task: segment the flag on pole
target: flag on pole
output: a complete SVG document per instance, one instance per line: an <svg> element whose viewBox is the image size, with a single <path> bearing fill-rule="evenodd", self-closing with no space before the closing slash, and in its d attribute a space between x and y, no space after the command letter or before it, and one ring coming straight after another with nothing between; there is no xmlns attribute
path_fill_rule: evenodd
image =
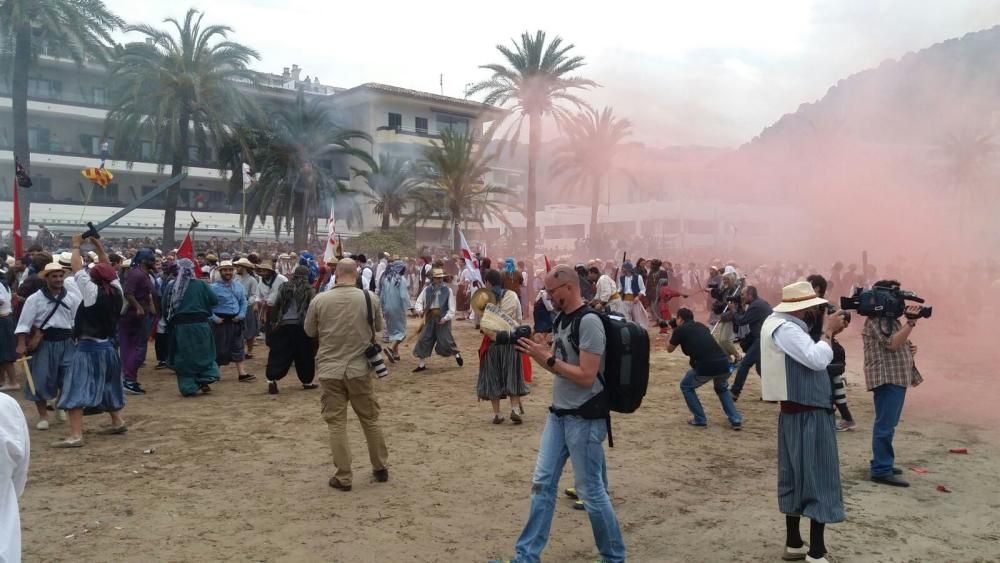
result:
<svg viewBox="0 0 1000 563"><path fill-rule="evenodd" d="M330 263L337 254L337 247L338 243L335 228L334 205L333 201L331 199L331 207L327 225L328 229L328 238L325 249L324 256L324 263Z"/></svg>
<svg viewBox="0 0 1000 563"><path fill-rule="evenodd" d="M193 229L189 229L177 251L177 259L187 258L193 261L195 257L194 254L192 232L193 234Z"/></svg>
<svg viewBox="0 0 1000 563"><path fill-rule="evenodd" d="M459 229L460 240L461 244L461 249L463 257L466 260L467 264L471 264L472 268L478 270L479 266L471 252L471 250L465 237L463 232Z"/></svg>
<svg viewBox="0 0 1000 563"><path fill-rule="evenodd" d="M24 253L23 242L21 230L21 225L18 183L16 176L13 185L13 222L12 235L14 242L14 250L16 258L22 258Z"/></svg>

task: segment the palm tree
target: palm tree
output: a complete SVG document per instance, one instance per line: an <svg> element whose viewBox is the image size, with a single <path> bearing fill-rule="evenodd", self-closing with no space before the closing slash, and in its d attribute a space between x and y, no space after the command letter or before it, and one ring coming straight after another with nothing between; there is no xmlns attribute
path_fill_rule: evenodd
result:
<svg viewBox="0 0 1000 563"><path fill-rule="evenodd" d="M479 67L493 72L491 78L468 87L467 96L486 91L484 103L502 107L508 111L506 118L495 122L489 133L488 139L505 120L510 122L502 138L513 143L511 148L516 147L526 116L529 124L529 150L526 213L528 256L534 256L536 222L537 192L536 172L541 146L543 115L554 115L557 125L570 116L565 103L579 108L587 107L586 103L572 92L596 86L593 81L568 75L585 65L583 57L567 55L575 47L571 44L563 46L561 38L557 36L546 45L546 33L538 30L534 36L525 31L518 42L513 41L513 49L501 44L496 47L505 60L505 64L490 64Z"/></svg>
<svg viewBox="0 0 1000 563"><path fill-rule="evenodd" d="M515 195L513 191L485 183L484 179L489 170L489 165L497 156L484 154L484 144L477 145L469 133L462 134L446 128L441 133L441 144L434 142L426 149L420 186L414 190L415 209L414 222L426 222L433 219L444 219L452 227L453 249L457 251L461 248L459 230L461 224L471 221L481 224L484 220L494 218L505 222L502 211L515 207L497 198Z"/></svg>
<svg viewBox="0 0 1000 563"><path fill-rule="evenodd" d="M617 165L616 158L624 140L631 135L631 122L627 119L615 117L611 108L606 107L599 113L593 109L588 109L574 116L564 124L564 131L568 139L557 147L553 157L551 173L554 178L563 176L567 178L567 187L571 190L589 190L591 202L590 235L591 240L596 240L598 226L597 221L600 194L604 183L612 172L622 173L635 183L629 171Z"/></svg>
<svg viewBox="0 0 1000 563"><path fill-rule="evenodd" d="M210 145L219 147L226 136L229 127L257 111L255 106L240 88L239 83L250 84L255 78L248 65L260 57L254 49L228 40L232 28L220 25L202 26L203 13L191 8L182 22L171 17L163 21L173 27L163 31L145 24L125 27L144 36L144 41L129 43L122 48L111 67L112 103L105 126L107 133L115 138L114 156L130 163L140 159L143 141L152 143L153 156L161 166L170 163L172 177L179 174L190 164L189 149L196 146L200 155L206 155ZM176 210L180 187L178 183L166 193L163 244L169 248L174 244Z"/></svg>
<svg viewBox="0 0 1000 563"><path fill-rule="evenodd" d="M304 248L310 235L315 232L321 200L334 201L350 226L361 221L361 209L357 202L357 193L335 176L334 164L354 157L370 168L377 167L368 151L354 147L351 143L358 140L372 142L371 137L362 131L345 129L336 124L324 99L319 97L308 100L300 89L293 106L273 112L270 122L270 138L268 143L256 151L253 157L260 175L256 186L247 194L248 217L246 223L248 231L256 217L262 218L270 211L274 219L276 237L280 232L284 222L286 232L293 232L296 248Z"/></svg>
<svg viewBox="0 0 1000 563"><path fill-rule="evenodd" d="M30 174L30 155L27 106L29 71L43 49L48 46L50 52L69 57L80 66L88 56L102 62L107 60L108 46L113 44L112 33L123 26L124 22L110 11L101 0L0 0L0 55L6 68L12 61L12 97L14 153ZM26 235L29 224L29 192L22 201L22 234Z"/></svg>
<svg viewBox="0 0 1000 563"><path fill-rule="evenodd" d="M967 215L970 208L974 208L976 203L988 203L985 198L987 190L983 189L984 173L1000 147L993 140L993 135L970 131L949 135L940 145L938 150L945 160L944 171L950 188L958 198L959 210L959 243L966 243L966 235L970 226Z"/></svg>
<svg viewBox="0 0 1000 563"><path fill-rule="evenodd" d="M390 228L390 220L400 222L405 207L411 198L411 192L415 185L415 179L413 175L413 166L410 160L393 156L387 153L380 153L377 165L369 170L354 170L355 175L361 178L367 183L370 193L365 194L375 214L381 217L381 228L384 232Z"/></svg>

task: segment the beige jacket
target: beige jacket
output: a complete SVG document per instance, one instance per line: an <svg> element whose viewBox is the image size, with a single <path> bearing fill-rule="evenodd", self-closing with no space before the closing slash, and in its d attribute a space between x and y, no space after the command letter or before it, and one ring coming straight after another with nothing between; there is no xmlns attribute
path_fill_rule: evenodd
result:
<svg viewBox="0 0 1000 563"><path fill-rule="evenodd" d="M316 358L316 372L319 379L339 379L364 377L373 374L363 351L372 343L372 330L367 320L367 309L363 291L352 285L338 284L332 288L317 295L311 302L306 315L304 330L309 337L318 337L318 350ZM371 299L375 335L379 335L383 328L380 300L374 293L368 292Z"/></svg>

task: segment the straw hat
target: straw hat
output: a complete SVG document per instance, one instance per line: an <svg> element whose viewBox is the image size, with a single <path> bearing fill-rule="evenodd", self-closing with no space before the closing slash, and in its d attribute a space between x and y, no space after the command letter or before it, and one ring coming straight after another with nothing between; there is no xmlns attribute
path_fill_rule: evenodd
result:
<svg viewBox="0 0 1000 563"><path fill-rule="evenodd" d="M492 340L496 340L496 333L502 331L509 331L515 328L517 325L516 321L509 316L503 313L497 305L490 303L485 306L484 313L479 317L479 324L480 330Z"/></svg>
<svg viewBox="0 0 1000 563"><path fill-rule="evenodd" d="M289 255L286 253L282 253L278 255L278 259L281 260L285 260L289 259Z"/></svg>
<svg viewBox="0 0 1000 563"><path fill-rule="evenodd" d="M38 276L44 278L52 272L63 272L63 269L58 262L51 262L53 263L46 264L45 268L40 272L39 271Z"/></svg>
<svg viewBox="0 0 1000 563"><path fill-rule="evenodd" d="M235 267L232 261L228 260L224 260L218 265L217 269L221 270L224 269L232 269Z"/></svg>
<svg viewBox="0 0 1000 563"><path fill-rule="evenodd" d="M792 312L810 308L829 302L825 299L821 298L817 296L815 291L810 283L806 281L802 281L786 286L782 289L782 302L773 308L774 312Z"/></svg>
<svg viewBox="0 0 1000 563"><path fill-rule="evenodd" d="M488 304L496 304L496 298L494 293L488 288L480 288L474 292L470 298L470 307L475 313L477 318L482 318L485 309Z"/></svg>
<svg viewBox="0 0 1000 563"><path fill-rule="evenodd" d="M436 268L432 270L432 277L436 279L440 278L444 278L445 276L444 270L439 268Z"/></svg>
<svg viewBox="0 0 1000 563"><path fill-rule="evenodd" d="M239 259L235 264L236 266L240 266L245 268L252 269L256 266L245 257Z"/></svg>
<svg viewBox="0 0 1000 563"><path fill-rule="evenodd" d="M214 262L218 261L218 257L214 254L210 253L205 256L206 261L209 262Z"/></svg>
<svg viewBox="0 0 1000 563"><path fill-rule="evenodd" d="M132 261L131 259L126 259L121 263L120 268L126 268L126 269L131 267Z"/></svg>
<svg viewBox="0 0 1000 563"><path fill-rule="evenodd" d="M70 268L72 260L72 252L63 252L59 254L56 261L64 268Z"/></svg>
<svg viewBox="0 0 1000 563"><path fill-rule="evenodd" d="M273 272L275 271L273 265L271 261L266 260L259 263L261 264L256 265L256 269L261 270L267 270Z"/></svg>

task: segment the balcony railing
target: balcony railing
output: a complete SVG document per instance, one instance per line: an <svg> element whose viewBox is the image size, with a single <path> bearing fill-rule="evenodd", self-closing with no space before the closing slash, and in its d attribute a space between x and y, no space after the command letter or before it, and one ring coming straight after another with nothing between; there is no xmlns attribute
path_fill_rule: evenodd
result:
<svg viewBox="0 0 1000 563"><path fill-rule="evenodd" d="M79 93L67 92L42 92L29 90L28 95L28 100L40 102L50 102L63 103L69 105L87 107L97 109L108 109L110 106L106 99L102 100L98 100L91 96L87 96ZM7 84L0 82L0 97L12 97L12 88Z"/></svg>
<svg viewBox="0 0 1000 563"><path fill-rule="evenodd" d="M43 154L59 156L64 156L88 158L100 158L100 152L91 152L80 150L73 150L64 145L50 142L49 147L30 146L32 154ZM214 169L218 169L218 162L210 160L188 158L187 166ZM12 142L8 139L0 138L0 150L13 150ZM134 161L138 163L151 164L160 164L149 158L141 158Z"/></svg>
<svg viewBox="0 0 1000 563"><path fill-rule="evenodd" d="M441 130L421 129L407 129L402 127L382 126L378 126L375 131L392 131L399 135L405 135L439 140L441 137ZM478 141L481 136L474 131L473 130L472 135L473 141Z"/></svg>

